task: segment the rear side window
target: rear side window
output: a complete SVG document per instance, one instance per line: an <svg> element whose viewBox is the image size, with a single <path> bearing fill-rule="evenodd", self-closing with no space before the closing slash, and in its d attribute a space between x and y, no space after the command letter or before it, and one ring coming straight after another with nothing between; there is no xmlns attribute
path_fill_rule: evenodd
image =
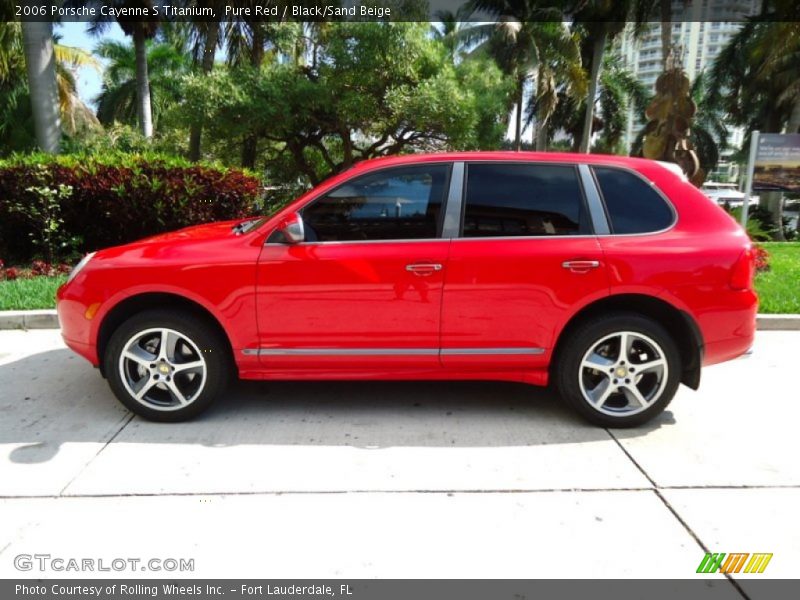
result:
<svg viewBox="0 0 800 600"><path fill-rule="evenodd" d="M588 233L589 227L580 184L574 167L561 165L482 163L468 164L464 214L463 237L486 237L572 235Z"/></svg>
<svg viewBox="0 0 800 600"><path fill-rule="evenodd" d="M612 234L633 234L653 232L665 229L672 224L675 215L660 194L641 178L629 172L620 169L595 167L594 172L605 204L611 227Z"/></svg>

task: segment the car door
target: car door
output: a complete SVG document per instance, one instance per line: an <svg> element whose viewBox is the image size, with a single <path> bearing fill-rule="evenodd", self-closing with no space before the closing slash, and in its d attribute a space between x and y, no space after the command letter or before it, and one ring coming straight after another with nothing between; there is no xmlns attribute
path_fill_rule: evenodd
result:
<svg viewBox="0 0 800 600"><path fill-rule="evenodd" d="M482 368L507 369L526 369L546 365L558 331L572 313L576 304L608 294L608 283L602 251L593 232L590 206L584 197L581 172L576 165L526 162L471 162L466 165L460 235L452 241L445 279L442 324L442 359L444 366L461 368L479 364Z"/></svg>
<svg viewBox="0 0 800 600"><path fill-rule="evenodd" d="M451 167L447 162L386 168L354 177L305 205L300 212L305 228L305 242L293 244L267 242L261 252L257 276L257 312L262 365L275 370L313 369L317 371L356 370L371 371L401 368L440 368L438 356L440 319L444 272L449 241L440 236L443 208Z"/></svg>

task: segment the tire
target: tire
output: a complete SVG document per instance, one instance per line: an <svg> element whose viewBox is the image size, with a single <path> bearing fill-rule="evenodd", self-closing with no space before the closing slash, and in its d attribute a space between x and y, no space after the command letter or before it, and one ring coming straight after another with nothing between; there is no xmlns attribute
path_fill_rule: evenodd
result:
<svg viewBox="0 0 800 600"><path fill-rule="evenodd" d="M227 385L232 371L232 363L226 340L214 326L192 314L174 310L147 310L131 317L115 330L108 343L103 360L110 387L120 402L137 415L152 421L177 422L191 419L207 409Z"/></svg>
<svg viewBox="0 0 800 600"><path fill-rule="evenodd" d="M659 323L636 313L615 312L584 322L574 329L559 352L554 380L561 397L589 422L605 427L631 427L643 424L661 413L674 397L681 380L681 358L676 344L670 335ZM623 356L619 352L624 339L629 351Z"/></svg>

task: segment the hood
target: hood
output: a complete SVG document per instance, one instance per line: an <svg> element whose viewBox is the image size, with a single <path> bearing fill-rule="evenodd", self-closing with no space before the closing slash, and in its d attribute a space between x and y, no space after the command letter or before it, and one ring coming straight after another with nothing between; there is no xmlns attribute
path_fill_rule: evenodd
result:
<svg viewBox="0 0 800 600"><path fill-rule="evenodd" d="M136 244L141 244L169 242L176 241L194 241L214 239L229 237L235 235L233 228L236 225L251 220L248 218L202 224L188 227L178 230L148 237L133 243Z"/></svg>

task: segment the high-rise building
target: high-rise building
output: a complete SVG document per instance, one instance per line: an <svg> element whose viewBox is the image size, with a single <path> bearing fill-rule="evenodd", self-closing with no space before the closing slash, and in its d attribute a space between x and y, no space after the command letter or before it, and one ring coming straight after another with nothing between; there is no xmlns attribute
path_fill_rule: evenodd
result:
<svg viewBox="0 0 800 600"><path fill-rule="evenodd" d="M677 62L682 66L691 81L711 66L714 60L730 39L738 32L747 16L757 14L761 6L761 0L673 0L673 12L671 28L673 45L675 49ZM656 80L663 70L662 57L662 33L661 22L647 24L645 33L636 39L633 34L633 29L630 25L619 39L617 49L627 66L641 82L647 85L654 91ZM625 140L629 149L644 123L632 108L629 113ZM735 166L723 160L715 175L725 179L735 178ZM739 128L730 127L729 146L733 148L741 146L744 132ZM730 156L730 148L723 154Z"/></svg>

